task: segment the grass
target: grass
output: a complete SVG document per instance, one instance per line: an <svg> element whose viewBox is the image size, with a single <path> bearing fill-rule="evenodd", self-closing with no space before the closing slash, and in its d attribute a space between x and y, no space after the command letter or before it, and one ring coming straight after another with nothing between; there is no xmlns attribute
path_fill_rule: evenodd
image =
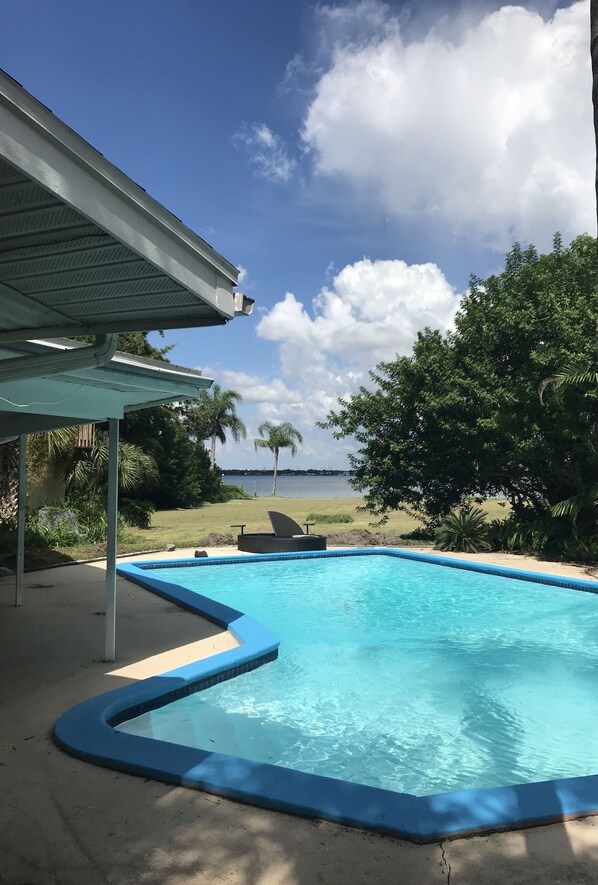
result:
<svg viewBox="0 0 598 885"><path fill-rule="evenodd" d="M317 514L322 514L325 518L331 514L344 516L349 514L353 519L352 528L365 528L370 526L371 518L368 514L359 514L356 509L360 499L336 498L298 498L260 497L246 500L236 500L221 504L211 504L194 511L162 511L154 514L151 529L137 534L157 539L156 547L171 542L181 546L204 544L208 535L215 532L236 535L239 530L230 527L235 524L245 523L247 532L272 532L267 513L269 509L280 510L300 524L306 521L317 521ZM415 526L415 521L404 515L396 514L393 521L408 531ZM311 531L318 531L316 525Z"/></svg>
<svg viewBox="0 0 598 885"><path fill-rule="evenodd" d="M236 539L239 529L230 527L236 524L245 523L247 532L270 532L271 528L267 513L268 509L280 510L301 524L306 521L315 521L316 525L309 530L329 534L342 529L378 531L398 536L406 535L418 526L418 522L403 512L391 513L386 524L377 529L370 514L357 509L362 501L352 498L286 498L269 496L216 504L208 504L198 509L159 511L153 514L151 528L145 530L128 528L119 540L119 553L140 552L165 548L167 544L175 544L177 548L206 546L209 534L229 535ZM105 556L105 544L60 547L48 552L47 563ZM496 501L489 501L483 507L490 519L506 516L508 511ZM36 556L35 562L27 556L26 567L42 567L45 563ZM353 519L350 525L341 524L348 516ZM318 527L318 514L323 518Z"/></svg>
<svg viewBox="0 0 598 885"><path fill-rule="evenodd" d="M236 535L240 529L230 527L236 524L246 524L246 532L268 532L272 529L266 512L270 509L280 510L301 524L307 520L308 515L316 524L311 531L318 531L317 514L323 515L322 525L327 524L331 516L352 517L351 529L367 529L375 531L370 513L357 510L361 499L343 498L300 498L261 497L244 500L235 500L219 504L208 504L194 510L159 511L153 515L151 528L146 530L134 530L134 536L127 544L128 549L146 550L165 547L169 542L179 547L205 546L208 535L212 533ZM396 512L391 514L382 531L401 536L408 533L418 526L418 522L405 513ZM496 501L489 501L484 507L490 519L506 515L506 510Z"/></svg>

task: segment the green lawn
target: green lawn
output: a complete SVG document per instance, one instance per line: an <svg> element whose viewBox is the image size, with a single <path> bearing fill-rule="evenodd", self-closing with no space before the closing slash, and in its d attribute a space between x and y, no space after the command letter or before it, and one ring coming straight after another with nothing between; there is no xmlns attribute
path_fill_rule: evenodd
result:
<svg viewBox="0 0 598 885"><path fill-rule="evenodd" d="M209 504L194 510L159 511L153 515L152 526L149 530L135 530L135 539L140 545L136 550L160 548L172 542L178 547L205 545L209 533L237 534L239 529L231 528L232 524L245 523L247 532L272 531L266 512L271 509L283 512L302 524L309 514L321 514L325 515L348 514L353 517L353 522L348 524L327 522L310 530L327 534L354 529L377 530L369 513L357 511L361 499L343 498L302 498L261 497L245 500L236 500L221 504ZM391 514L381 530L399 536L412 531L419 523L401 511ZM495 501L489 501L484 507L490 518L497 518L506 515L506 508L502 507Z"/></svg>
<svg viewBox="0 0 598 885"><path fill-rule="evenodd" d="M316 514L316 525L310 530L326 534L334 542L334 534L355 530L367 530L373 533L380 532L392 537L387 544L418 527L418 522L402 512L392 513L383 527L377 527L369 513L357 510L362 500L350 498L301 498L262 497L231 501L221 504L208 504L193 510L158 511L153 515L151 528L146 530L128 528L119 535L119 553L140 552L163 549L172 542L177 548L207 546L209 535L217 533L235 538L239 531L233 524L245 523L245 532L269 532L271 528L267 515L269 509L282 511L301 524L307 520L308 515ZM40 551L26 550L26 568L38 568L65 561L97 558L105 556L105 545L77 545ZM483 506L489 518L504 517L509 511L495 500ZM353 522L348 523L328 521L335 515L351 515ZM3 557L3 563L14 569L14 555ZM326 515L328 520L318 525L317 514Z"/></svg>

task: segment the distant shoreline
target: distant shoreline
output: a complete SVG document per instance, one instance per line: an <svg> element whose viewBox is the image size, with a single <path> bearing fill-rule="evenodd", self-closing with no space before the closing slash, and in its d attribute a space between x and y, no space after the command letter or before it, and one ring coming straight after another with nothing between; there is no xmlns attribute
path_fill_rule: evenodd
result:
<svg viewBox="0 0 598 885"><path fill-rule="evenodd" d="M349 470L317 469L311 469L302 470L284 469L278 471L278 476L354 476L354 471ZM272 469L245 469L222 469L222 476L273 476L274 472Z"/></svg>

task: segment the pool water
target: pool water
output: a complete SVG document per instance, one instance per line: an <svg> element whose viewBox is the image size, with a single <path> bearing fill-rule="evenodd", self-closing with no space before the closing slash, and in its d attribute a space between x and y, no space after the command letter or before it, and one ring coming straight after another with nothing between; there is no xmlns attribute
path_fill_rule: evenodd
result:
<svg viewBox="0 0 598 885"><path fill-rule="evenodd" d="M598 750L598 596L591 593L382 555L229 563L216 566L159 568L159 578L178 584L233 607L261 621L281 641L278 660L117 726L121 731L419 796L470 788L534 782L595 773Z"/></svg>

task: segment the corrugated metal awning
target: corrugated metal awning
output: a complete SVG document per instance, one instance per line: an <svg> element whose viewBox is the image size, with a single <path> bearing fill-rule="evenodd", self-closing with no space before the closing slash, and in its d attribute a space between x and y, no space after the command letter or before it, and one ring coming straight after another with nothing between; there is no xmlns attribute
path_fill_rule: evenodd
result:
<svg viewBox="0 0 598 885"><path fill-rule="evenodd" d="M101 155L5 73L0 71L0 341L213 325L224 323L238 313L249 313L250 305L232 293L238 279L237 269Z"/></svg>

